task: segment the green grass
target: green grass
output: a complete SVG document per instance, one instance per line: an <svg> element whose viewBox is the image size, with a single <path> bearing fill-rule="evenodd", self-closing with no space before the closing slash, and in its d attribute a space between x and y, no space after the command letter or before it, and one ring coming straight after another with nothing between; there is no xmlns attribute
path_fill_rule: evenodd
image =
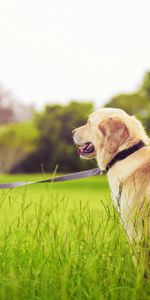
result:
<svg viewBox="0 0 150 300"><path fill-rule="evenodd" d="M111 299L134 299L145 300L150 298L150 284L148 279L144 279L142 264L137 269L133 264L127 239L117 214L113 207L105 177L98 177L69 182L34 185L10 190L0 191L0 300L7 299L13 300L36 299L50 300L51 299L59 300L86 299L96 300ZM33 180L39 178L43 178L43 175L24 175L12 176L0 175L0 182L23 180Z"/></svg>

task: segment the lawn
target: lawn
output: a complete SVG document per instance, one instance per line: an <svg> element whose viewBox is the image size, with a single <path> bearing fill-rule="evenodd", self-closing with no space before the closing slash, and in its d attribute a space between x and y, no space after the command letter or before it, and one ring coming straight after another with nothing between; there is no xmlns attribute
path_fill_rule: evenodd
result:
<svg viewBox="0 0 150 300"><path fill-rule="evenodd" d="M105 176L96 176L96 177L69 182L33 185L9 190L0 191L0 300L7 299L13 300L36 299L48 300L53 299L57 300L88 299L94 300L113 299L140 299L145 300L150 298L150 284L148 279L144 279L142 264L137 268L134 267L127 239L117 213L113 206ZM1 182L43 179L47 175L0 175Z"/></svg>

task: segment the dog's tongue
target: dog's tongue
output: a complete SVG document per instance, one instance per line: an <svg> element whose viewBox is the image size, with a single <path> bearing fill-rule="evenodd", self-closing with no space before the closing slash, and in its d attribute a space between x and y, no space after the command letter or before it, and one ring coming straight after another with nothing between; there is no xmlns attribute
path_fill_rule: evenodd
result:
<svg viewBox="0 0 150 300"><path fill-rule="evenodd" d="M93 143L86 143L83 147L79 147L77 150L77 154L80 155L88 154L89 153L93 152L94 148L95 147L91 144Z"/></svg>

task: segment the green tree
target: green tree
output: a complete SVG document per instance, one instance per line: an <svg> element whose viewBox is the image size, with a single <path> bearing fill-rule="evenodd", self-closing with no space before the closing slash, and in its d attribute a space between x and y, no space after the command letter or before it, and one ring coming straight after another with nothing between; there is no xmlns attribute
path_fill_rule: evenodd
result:
<svg viewBox="0 0 150 300"><path fill-rule="evenodd" d="M139 90L139 94L140 94L144 97L149 99L150 102L150 71L146 73L144 77L143 81Z"/></svg>
<svg viewBox="0 0 150 300"><path fill-rule="evenodd" d="M46 106L44 112L37 114L35 121L39 133L39 137L36 142L36 151L27 157L25 161L21 164L20 169L24 172L37 172L41 171L41 164L46 172L54 171L57 164L58 166L58 171L77 171L93 166L93 163L82 160L77 156L76 149L73 142L72 135L72 130L77 127L83 125L86 121L89 115L93 110L93 104L90 102L86 102L82 103L73 101L67 105L50 105Z"/></svg>

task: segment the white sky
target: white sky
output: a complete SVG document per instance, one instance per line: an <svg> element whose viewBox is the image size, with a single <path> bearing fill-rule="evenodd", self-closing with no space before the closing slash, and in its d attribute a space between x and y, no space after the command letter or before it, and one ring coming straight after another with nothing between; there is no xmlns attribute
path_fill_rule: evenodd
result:
<svg viewBox="0 0 150 300"><path fill-rule="evenodd" d="M150 0L0 0L0 82L14 93L20 101L27 103L35 103L36 107L41 107L44 102L54 102L58 101L64 103L73 98L95 100L97 107L112 96L121 92L127 92L132 91L138 87L142 79L144 74L150 67Z"/></svg>

